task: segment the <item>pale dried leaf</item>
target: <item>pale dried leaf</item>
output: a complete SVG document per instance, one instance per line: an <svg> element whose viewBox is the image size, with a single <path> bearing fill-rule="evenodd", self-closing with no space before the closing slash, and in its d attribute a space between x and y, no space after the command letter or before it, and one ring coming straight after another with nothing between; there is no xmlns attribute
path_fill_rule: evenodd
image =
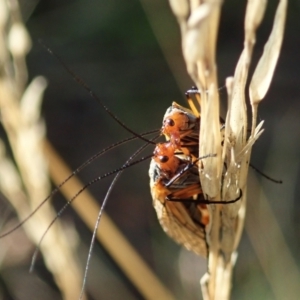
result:
<svg viewBox="0 0 300 300"><path fill-rule="evenodd" d="M30 51L31 45L31 40L27 31L22 23L15 23L11 28L8 35L8 47L11 53L15 56L21 56L25 55Z"/></svg>
<svg viewBox="0 0 300 300"><path fill-rule="evenodd" d="M249 68L251 60L253 48L255 43L256 30L260 24L265 10L266 1L255 0L251 1L248 1L246 10L245 23L245 33L244 48L237 65L234 76L234 83L232 93L232 98L230 118L228 123L233 134L236 135L240 128L242 127L245 133L241 136L242 140L235 141L236 143L237 150L242 148L245 143L247 126L247 118L245 100L245 89L246 83L248 76Z"/></svg>
<svg viewBox="0 0 300 300"><path fill-rule="evenodd" d="M188 73L192 73L194 68L196 68L195 64L198 60L202 60L205 55L205 46L203 41L207 40L206 39L206 31L202 29L204 28L201 26L199 27L189 28L186 33L185 35L183 47L183 54L187 65L192 65L192 67L188 68ZM202 25L205 22L203 21ZM194 46L197 45L197 47Z"/></svg>
<svg viewBox="0 0 300 300"><path fill-rule="evenodd" d="M28 123L28 124L33 123L33 124L39 120L40 116L40 108L42 101L43 94L47 86L47 80L42 76L37 76L39 77L35 77L32 81L27 87L22 96L20 103L20 110L23 120Z"/></svg>
<svg viewBox="0 0 300 300"><path fill-rule="evenodd" d="M264 15L265 10L267 2L266 0L251 0L253 1L248 1L245 18L245 33L246 37L245 40L247 40L251 38L255 32L255 31L260 24Z"/></svg>
<svg viewBox="0 0 300 300"><path fill-rule="evenodd" d="M187 0L169 0L169 3L173 12L176 17L180 19L183 18L187 18L187 17L189 13L189 4Z"/></svg>
<svg viewBox="0 0 300 300"><path fill-rule="evenodd" d="M245 100L245 86L248 72L247 63L248 58L246 54L246 50L244 49L241 55L236 68L233 80L232 91L230 96L228 99L228 113L226 119L226 137L228 137L235 147L242 147L241 144L245 143L246 134L247 126L247 120ZM242 127L244 135L240 137L244 140L236 140L237 136Z"/></svg>
<svg viewBox="0 0 300 300"><path fill-rule="evenodd" d="M242 158L247 152L251 150L252 147L256 141L260 136L263 133L264 129L262 129L263 123L264 125L264 121L261 121L257 126L253 135L251 135L247 141L247 143L243 148L236 156L238 161L242 160Z"/></svg>
<svg viewBox="0 0 300 300"><path fill-rule="evenodd" d="M6 1L2 0L0 0L0 28L2 29L5 25L9 16L8 11L7 4L6 6Z"/></svg>
<svg viewBox="0 0 300 300"><path fill-rule="evenodd" d="M205 143L200 142L199 149L199 153L200 157L208 153L218 154L217 156L203 160L203 166L204 164L203 172L200 172L200 178L203 191L210 197L213 198L218 197L220 189L220 181L221 173L223 168L221 168L222 160L221 162L222 157L221 136L220 132L219 111L219 101L218 92L215 85L211 84L209 91L207 93L207 100L203 102L202 108L204 108L203 113L201 117L201 124L211 124L208 126L204 126L206 125L200 127L200 139L205 141Z"/></svg>
<svg viewBox="0 0 300 300"><path fill-rule="evenodd" d="M187 23L188 27L192 28L193 27L199 26L201 21L202 21L210 14L211 10L211 6L207 4L202 4L202 5L198 7L194 10L189 18Z"/></svg>
<svg viewBox="0 0 300 300"><path fill-rule="evenodd" d="M249 89L250 99L252 104L258 104L265 96L269 88L279 56L283 38L284 28L286 16L287 4L287 0L281 0L278 6L275 17L273 26L272 31L266 44L265 45L263 54L259 61L252 78Z"/></svg>
<svg viewBox="0 0 300 300"><path fill-rule="evenodd" d="M0 138L0 183L1 191L5 193L7 191L12 191L10 192L14 193L19 190L21 190L22 184L21 180L15 167L9 159L7 158L6 153L5 146L2 140Z"/></svg>

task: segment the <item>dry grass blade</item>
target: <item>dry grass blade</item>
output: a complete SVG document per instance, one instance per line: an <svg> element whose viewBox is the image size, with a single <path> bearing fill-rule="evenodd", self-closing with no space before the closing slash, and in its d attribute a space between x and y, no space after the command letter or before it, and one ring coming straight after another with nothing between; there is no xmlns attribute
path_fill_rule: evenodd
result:
<svg viewBox="0 0 300 300"><path fill-rule="evenodd" d="M40 118L40 106L46 83L45 79L38 77L26 88L27 82L27 70L25 62L26 55L30 48L31 42L28 34L23 24L17 1L8 1L0 0L1 11L0 22L1 40L0 57L1 65L0 88L0 103L2 124L6 132L9 142L18 170L2 150L1 163L3 167L1 177L1 190L11 202L21 220L27 217L30 211L39 204L41 200L49 194L50 183L47 174L47 165L42 152L42 142L45 132L44 125ZM52 273L57 284L63 295L64 299L76 299L80 291L81 276L73 250L69 244L68 240L58 223L49 234L48 237L42 245L41 250L48 268ZM48 203L37 217L30 220L24 227L28 235L36 244L39 240L41 235L56 213ZM7 169L7 174L2 173Z"/></svg>
<svg viewBox="0 0 300 300"><path fill-rule="evenodd" d="M263 121L256 127L257 104L265 95L270 83L278 58L282 41L286 10L286 1L281 1L278 6L273 29L263 55L253 76L250 92L253 116L251 136L247 137L248 123L246 109L246 102L245 89L254 46L256 41L256 31L263 18L267 2L258 0L248 1L245 18L245 34L244 47L236 67L234 76L227 79L226 84L228 95L228 108L226 120L224 145L222 149L219 125L219 100L215 56L221 1L179 1L171 0L170 4L181 28L183 53L189 74L194 81L201 93L201 122L199 143L200 157L209 153L217 153L217 158L206 159L199 171L201 184L204 192L210 200L223 199L224 201L235 199L238 192L242 191L242 198L238 202L228 205L209 205L210 217L210 223L207 229L207 240L209 247L209 253L208 272L201 281L204 299L229 299L231 287L231 274L237 255L236 251L242 232L245 214L248 168L252 147L263 131L262 127Z"/></svg>
<svg viewBox="0 0 300 300"><path fill-rule="evenodd" d="M273 76L280 52L283 36L285 24L287 5L287 0L281 0L279 4L277 9L273 27L272 31L266 44L265 45L264 51L258 63L254 73L250 84L249 91L250 99L252 107L252 113L253 117L256 117L257 111L256 113L257 107L260 102L265 96L269 88ZM252 124L256 124L256 119L252 119ZM255 130L253 126L252 131Z"/></svg>

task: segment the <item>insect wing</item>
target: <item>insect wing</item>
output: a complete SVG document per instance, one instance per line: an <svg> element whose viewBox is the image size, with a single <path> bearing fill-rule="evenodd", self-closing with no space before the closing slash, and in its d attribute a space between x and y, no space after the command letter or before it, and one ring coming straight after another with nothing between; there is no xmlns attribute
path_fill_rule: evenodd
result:
<svg viewBox="0 0 300 300"><path fill-rule="evenodd" d="M153 205L156 211L159 222L164 230L173 240L182 245L189 250L194 252L199 255L203 256L207 256L207 246L205 236L205 224L202 224L201 221L205 215L206 207L195 203L184 203L184 199L182 202L174 202L166 200L167 195L172 193L172 191L182 189L182 183L188 179L186 178L181 178L181 183L177 183L175 188L173 184L169 189L164 185L159 167L153 159L151 162L149 171L151 192L153 201ZM197 176L197 180L199 181L199 177Z"/></svg>

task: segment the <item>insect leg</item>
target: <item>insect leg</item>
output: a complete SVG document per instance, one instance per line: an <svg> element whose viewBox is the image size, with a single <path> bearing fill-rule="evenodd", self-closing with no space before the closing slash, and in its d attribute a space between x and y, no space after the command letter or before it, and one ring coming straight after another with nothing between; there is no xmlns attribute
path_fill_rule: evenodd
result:
<svg viewBox="0 0 300 300"><path fill-rule="evenodd" d="M186 199L182 198L172 198L175 196L172 194L168 195L166 199L168 201L186 203L204 204L208 205L213 204L225 204L223 205L234 203L241 199L243 194L241 189L238 191L240 191L239 195L236 199L232 200L215 200L197 199L196 200L189 198Z"/></svg>

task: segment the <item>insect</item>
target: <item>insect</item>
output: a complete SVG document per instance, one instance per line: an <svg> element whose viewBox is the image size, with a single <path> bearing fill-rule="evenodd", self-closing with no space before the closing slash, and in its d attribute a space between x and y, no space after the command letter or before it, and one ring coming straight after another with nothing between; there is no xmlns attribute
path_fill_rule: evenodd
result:
<svg viewBox="0 0 300 300"><path fill-rule="evenodd" d="M163 124L161 129L161 133L165 136L167 140L171 140L174 145L175 145L187 154L194 154L198 147L197 143L199 140L200 118L197 116L190 110L181 106L175 102L173 102L171 107L168 108L164 116L163 120Z"/></svg>
<svg viewBox="0 0 300 300"><path fill-rule="evenodd" d="M205 234L205 228L209 221L209 215L206 205L215 203L222 204L232 203L240 199L241 195L236 199L226 202L218 201L210 202L206 200L203 194L199 177L199 164L201 164L201 160L197 158L199 151L199 139L200 117L192 111L173 102L172 106L168 108L163 120L161 132L165 135L167 142L157 145L154 151L154 156L151 162L149 171L151 192L154 206L160 223L165 232L174 240L188 249L199 255L206 256L208 247ZM200 95L196 89L191 90L197 94L197 98L200 99ZM220 120L220 130L223 131L224 125ZM187 96L189 100L189 92Z"/></svg>
<svg viewBox="0 0 300 300"><path fill-rule="evenodd" d="M171 160L173 166L177 166L173 169L169 168L164 168L165 163L157 163L153 157L149 171L151 192L153 201L153 205L156 211L158 219L162 227L167 234L178 243L183 245L189 250L191 250L200 255L206 256L207 252L207 247L205 237L205 231L204 227L208 224L208 217L206 207L201 204L197 204L198 197L202 198L202 192L199 179L198 166L195 164L191 164L190 160L186 160L174 155ZM169 184L169 182L187 166L190 166L186 172ZM175 202L181 199L181 202Z"/></svg>
<svg viewBox="0 0 300 300"><path fill-rule="evenodd" d="M198 157L199 147L200 116L193 103L190 96L191 93L195 95L199 104L201 100L199 91L195 88L193 88L186 93L187 99L192 109L188 109L174 102L167 110L164 117L161 132L166 137L167 143L162 143L157 145L154 151L154 156L151 161L149 172L150 182L150 187L154 206L160 223L165 232L174 240L189 250L199 255L207 256L208 250L208 245L206 239L205 229L209 222L209 217L207 205L212 204L229 204L238 201L242 195L242 190L237 198L229 201L207 201L204 196L199 178L199 167L201 170L201 161ZM224 139L225 124L224 120L220 117L221 144L223 145ZM261 175L277 183L282 183L268 177L260 172ZM227 172L225 164L223 172ZM259 170L251 165L255 170L259 172Z"/></svg>

